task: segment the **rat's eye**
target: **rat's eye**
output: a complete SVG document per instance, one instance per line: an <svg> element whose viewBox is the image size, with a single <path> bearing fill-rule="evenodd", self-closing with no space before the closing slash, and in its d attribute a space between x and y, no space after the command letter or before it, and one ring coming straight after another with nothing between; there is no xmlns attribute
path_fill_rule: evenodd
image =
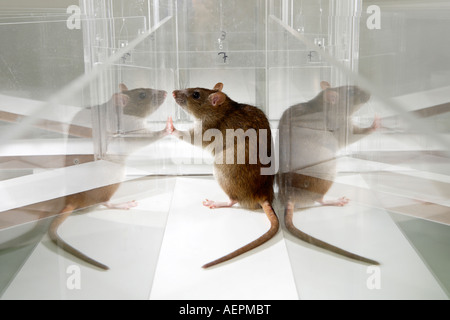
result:
<svg viewBox="0 0 450 320"><path fill-rule="evenodd" d="M139 95L139 98L143 100L144 99L148 96L147 95L145 92L141 92Z"/></svg>
<svg viewBox="0 0 450 320"><path fill-rule="evenodd" d="M200 92L197 92L197 91L193 93L192 96L194 99L198 100L200 97Z"/></svg>

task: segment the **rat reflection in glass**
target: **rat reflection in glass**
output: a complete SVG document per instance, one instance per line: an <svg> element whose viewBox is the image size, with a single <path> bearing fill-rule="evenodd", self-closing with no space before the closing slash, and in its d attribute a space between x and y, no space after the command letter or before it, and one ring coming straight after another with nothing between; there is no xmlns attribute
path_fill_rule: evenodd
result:
<svg viewBox="0 0 450 320"><path fill-rule="evenodd" d="M324 197L331 187L336 176L336 158L338 151L346 145L352 143L373 132L380 127L380 120L377 116L369 128L359 128L351 124L351 116L370 99L370 94L357 86L345 86L333 88L326 82L321 82L322 91L310 101L292 106L283 113L279 125L279 141L280 169L276 179L279 189L279 196L285 211L285 224L288 230L296 237L311 244L354 260L378 266L378 262L349 252L308 235L297 228L293 222L293 214L296 209L303 210L318 203L325 206L345 206L350 201L345 197L333 200L326 201Z"/></svg>
<svg viewBox="0 0 450 320"><path fill-rule="evenodd" d="M118 137L114 136L112 127L107 129L109 137L108 142L108 148L115 150L106 154L103 159L119 165L120 170L106 173L110 175L114 175L117 181L123 181L125 176L125 162L129 154L138 149L152 143L168 134L166 129L154 132L147 129L146 118L159 108L163 103L167 95L166 91L145 88L129 90L124 84L120 84L120 93L115 93L107 103L81 111L75 118L82 117L85 112L91 113L97 111L92 109L102 108L114 114L117 109L121 111L122 117L122 134ZM77 257L101 269L108 270L109 267L89 257L63 240L58 234L58 227L76 210L95 205L102 204L109 208L122 209L129 209L137 205L134 201L121 204L113 204L109 201L119 187L120 183L109 185L66 196L64 208L52 222L48 232L50 239L59 247ZM77 160L77 156L66 155L66 166L83 163ZM94 160L93 154L91 158L83 162L89 162Z"/></svg>

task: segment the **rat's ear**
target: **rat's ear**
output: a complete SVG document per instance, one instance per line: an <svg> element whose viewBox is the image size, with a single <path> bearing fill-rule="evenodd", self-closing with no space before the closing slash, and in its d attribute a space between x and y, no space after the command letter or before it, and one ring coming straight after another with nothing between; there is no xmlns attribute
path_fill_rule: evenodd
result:
<svg viewBox="0 0 450 320"><path fill-rule="evenodd" d="M129 90L125 84L121 83L119 86L120 92L124 92L129 91Z"/></svg>
<svg viewBox="0 0 450 320"><path fill-rule="evenodd" d="M129 100L130 99L128 95L120 93L116 93L115 95L114 93L112 100L113 100L113 104L116 106L124 107L128 104Z"/></svg>
<svg viewBox="0 0 450 320"><path fill-rule="evenodd" d="M213 90L216 91L222 91L224 85L222 84L224 83L217 83L214 88Z"/></svg>
<svg viewBox="0 0 450 320"><path fill-rule="evenodd" d="M333 105L336 104L339 98L339 93L333 90L325 90L324 93L324 101Z"/></svg>
<svg viewBox="0 0 450 320"><path fill-rule="evenodd" d="M226 95L223 93L219 91L219 92L212 94L209 96L209 100L214 107L222 105L225 101L226 99Z"/></svg>
<svg viewBox="0 0 450 320"><path fill-rule="evenodd" d="M324 90L328 88L331 88L331 85L326 81L322 81L320 84L322 90Z"/></svg>

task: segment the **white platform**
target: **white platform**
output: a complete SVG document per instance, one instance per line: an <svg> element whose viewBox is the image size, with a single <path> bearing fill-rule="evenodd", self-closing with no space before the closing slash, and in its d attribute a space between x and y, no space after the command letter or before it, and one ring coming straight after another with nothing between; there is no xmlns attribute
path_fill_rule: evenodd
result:
<svg viewBox="0 0 450 320"><path fill-rule="evenodd" d="M116 202L131 200L130 194L139 201L139 206L129 211L99 209L72 216L60 229L62 236L84 252L110 266L111 270L105 272L91 267L57 250L45 236L24 264L3 295L3 299L275 299L449 299L438 282L386 211L372 205L377 199L359 174L349 175L337 182L329 192L328 197L346 196L355 199L345 208L317 208L295 215L295 224L312 234L341 247L380 261L380 288L369 289L367 282L373 271L364 266L338 257L298 241L283 231L265 245L239 258L209 270L201 269L202 265L229 252L254 239L268 229L268 222L261 211L254 212L236 208L213 210L203 207L201 203L204 198L221 200L227 197L213 179L208 177L196 178L180 177L130 181L123 184L115 197ZM68 277L67 268L74 265L80 268L81 289L70 290L67 286Z"/></svg>

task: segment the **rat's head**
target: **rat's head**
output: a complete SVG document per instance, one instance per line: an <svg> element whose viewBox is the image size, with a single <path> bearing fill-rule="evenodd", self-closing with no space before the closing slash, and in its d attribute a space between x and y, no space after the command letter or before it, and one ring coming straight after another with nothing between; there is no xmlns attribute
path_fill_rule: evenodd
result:
<svg viewBox="0 0 450 320"><path fill-rule="evenodd" d="M193 88L182 90L176 90L173 92L173 96L178 105L194 116L196 119L203 120L216 117L226 109L227 96L222 91L223 87L223 83L218 83L212 90L200 88Z"/></svg>
<svg viewBox="0 0 450 320"><path fill-rule="evenodd" d="M320 95L322 95L323 100L324 104L334 109L341 110L349 110L350 114L352 114L356 111L365 103L369 100L371 95L366 91L357 86L344 86L332 88L328 82L323 81L321 84L322 91Z"/></svg>
<svg viewBox="0 0 450 320"><path fill-rule="evenodd" d="M128 115L144 118L148 116L152 113L161 105L162 105L168 93L162 90L158 90L147 88L142 88L130 90L124 84L120 84L119 88L121 93L114 94L113 99L115 105L123 108L123 114Z"/></svg>

